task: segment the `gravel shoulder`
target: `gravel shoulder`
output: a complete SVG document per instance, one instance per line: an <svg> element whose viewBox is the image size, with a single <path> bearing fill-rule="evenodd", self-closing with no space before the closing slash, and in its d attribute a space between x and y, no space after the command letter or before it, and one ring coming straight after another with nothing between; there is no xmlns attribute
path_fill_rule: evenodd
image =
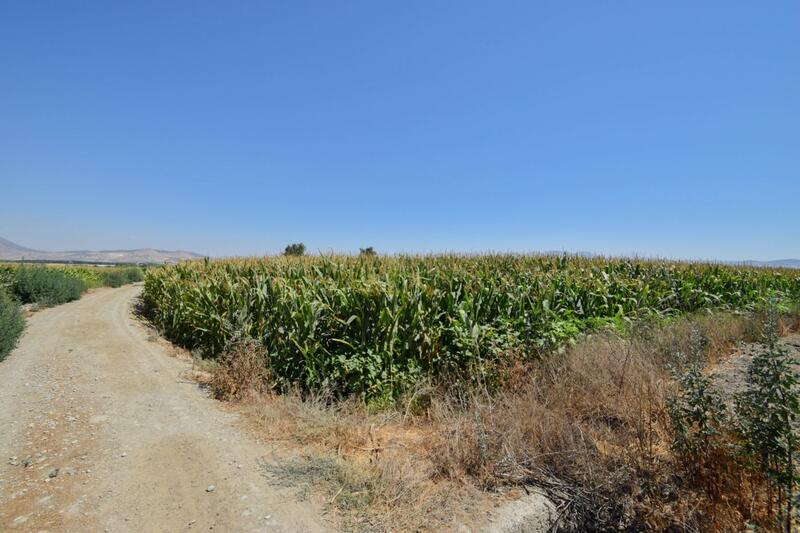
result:
<svg viewBox="0 0 800 533"><path fill-rule="evenodd" d="M140 531L144 532L206 530L226 531L325 531L333 529L323 518L322 508L311 501L298 502L295 490L275 488L264 477L259 462L270 456L270 444L259 442L242 428L237 414L205 396L194 381L186 378L190 364L169 356L161 345L148 340L148 333L132 316L132 304L141 287L129 286L116 289L100 289L75 302L38 312L31 316L19 345L0 367L0 530L39 531Z"/></svg>

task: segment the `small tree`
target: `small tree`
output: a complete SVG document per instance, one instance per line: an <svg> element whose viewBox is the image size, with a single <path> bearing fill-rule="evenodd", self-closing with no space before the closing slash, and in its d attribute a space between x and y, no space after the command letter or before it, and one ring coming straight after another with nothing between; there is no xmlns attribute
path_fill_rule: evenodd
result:
<svg viewBox="0 0 800 533"><path fill-rule="evenodd" d="M701 479L705 479L704 474L718 457L718 452L722 445L721 439L723 426L727 417L725 405L710 378L703 373L706 340L698 329L693 326L691 332L688 357L684 352L675 353L674 363L668 366L677 386L675 392L667 397L666 404L671 423L673 450L686 466L691 466L690 471L701 474Z"/></svg>
<svg viewBox="0 0 800 533"><path fill-rule="evenodd" d="M377 254L372 246L370 246L366 248L360 248L360 255L363 256L374 256Z"/></svg>
<svg viewBox="0 0 800 533"><path fill-rule="evenodd" d="M677 392L667 398L667 409L672 425L673 449L683 458L696 466L700 466L713 455L711 451L716 444L714 440L719 433L725 417L725 405L717 391L713 388L711 380L702 373L702 362L693 359L682 371L674 367L670 369L677 384Z"/></svg>
<svg viewBox="0 0 800 533"><path fill-rule="evenodd" d="M306 246L302 243L293 243L286 246L284 253L284 255L289 256L301 256L305 254Z"/></svg>

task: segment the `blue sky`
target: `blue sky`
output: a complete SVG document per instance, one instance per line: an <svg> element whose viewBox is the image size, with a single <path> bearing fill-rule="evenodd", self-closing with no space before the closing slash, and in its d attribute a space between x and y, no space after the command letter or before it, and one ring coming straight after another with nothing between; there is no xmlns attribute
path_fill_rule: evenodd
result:
<svg viewBox="0 0 800 533"><path fill-rule="evenodd" d="M289 242L302 241L313 251L351 251L370 244L381 252L577 250L687 258L768 259L800 256L800 2L475 2L471 1L255 2L30 2L21 0L0 5L0 235L27 246L48 249L160 247L219 255L276 252Z"/></svg>

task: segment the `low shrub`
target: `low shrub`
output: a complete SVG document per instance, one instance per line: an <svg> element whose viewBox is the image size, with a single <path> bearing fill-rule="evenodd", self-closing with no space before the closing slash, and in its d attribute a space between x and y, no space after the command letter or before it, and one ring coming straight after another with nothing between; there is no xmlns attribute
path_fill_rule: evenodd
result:
<svg viewBox="0 0 800 533"><path fill-rule="evenodd" d="M127 283L133 283L140 282L144 280L144 273L141 268L137 267L128 267L123 270L124 277Z"/></svg>
<svg viewBox="0 0 800 533"><path fill-rule="evenodd" d="M114 288L120 287L126 283L126 278L123 272L116 270L111 270L113 271L106 272L103 277L103 285Z"/></svg>
<svg viewBox="0 0 800 533"><path fill-rule="evenodd" d="M86 283L59 270L42 267L20 267L15 272L11 287L12 293L23 303L34 303L46 306L56 305L79 299L87 287Z"/></svg>
<svg viewBox="0 0 800 533"><path fill-rule="evenodd" d="M144 274L140 267L116 267L109 269L102 273L101 280L101 285L115 288L130 283L141 282L144 278Z"/></svg>
<svg viewBox="0 0 800 533"><path fill-rule="evenodd" d="M0 287L0 362L6 357L15 346L18 339L24 327L24 323L19 304L8 294L6 290Z"/></svg>

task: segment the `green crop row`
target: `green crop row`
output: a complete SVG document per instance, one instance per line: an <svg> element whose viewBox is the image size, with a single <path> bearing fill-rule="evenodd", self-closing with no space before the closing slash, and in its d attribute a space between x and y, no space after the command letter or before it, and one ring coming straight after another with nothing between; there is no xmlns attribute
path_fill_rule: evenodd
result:
<svg viewBox="0 0 800 533"><path fill-rule="evenodd" d="M143 280L144 276L142 269L136 266L103 267L72 265L54 266L49 268L55 268L60 270L67 275L81 280L90 288L103 286L118 287L128 283L138 282Z"/></svg>
<svg viewBox="0 0 800 533"><path fill-rule="evenodd" d="M359 257L277 258L193 262L161 267L147 272L143 297L152 321L174 341L212 356L218 355L236 334L260 339L267 351L269 370L278 388L326 389L341 394L358 393L370 399L391 399L422 377L488 380L513 358L532 357L565 344L581 332L607 326L621 327L630 320L648 316L669 316L705 309L752 309L774 295L795 302L800 296L800 271L655 261L547 256L438 256L434 257Z"/></svg>

